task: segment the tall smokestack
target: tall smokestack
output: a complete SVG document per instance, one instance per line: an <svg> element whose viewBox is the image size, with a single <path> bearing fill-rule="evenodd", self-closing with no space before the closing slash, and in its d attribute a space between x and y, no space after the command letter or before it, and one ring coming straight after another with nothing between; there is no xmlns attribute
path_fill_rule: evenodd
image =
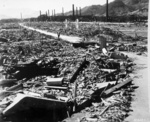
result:
<svg viewBox="0 0 150 122"><path fill-rule="evenodd" d="M74 3L72 6L73 16L74 18Z"/></svg>
<svg viewBox="0 0 150 122"><path fill-rule="evenodd" d="M53 15L53 9L52 11L52 17Z"/></svg>
<svg viewBox="0 0 150 122"><path fill-rule="evenodd" d="M21 22L22 20L22 13L20 13L21 17Z"/></svg>
<svg viewBox="0 0 150 122"><path fill-rule="evenodd" d="M78 16L78 7L76 7L76 16Z"/></svg>
<svg viewBox="0 0 150 122"><path fill-rule="evenodd" d="M108 0L106 0L106 20L108 23Z"/></svg>
<svg viewBox="0 0 150 122"><path fill-rule="evenodd" d="M41 15L41 10L40 12L40 17Z"/></svg>
<svg viewBox="0 0 150 122"><path fill-rule="evenodd" d="M55 8L54 10L54 17L55 15Z"/></svg>
<svg viewBox="0 0 150 122"><path fill-rule="evenodd" d="M50 14L49 13L49 9L48 12L48 17Z"/></svg>
<svg viewBox="0 0 150 122"><path fill-rule="evenodd" d="M79 12L80 10L80 17L81 15L81 6Z"/></svg>
<svg viewBox="0 0 150 122"><path fill-rule="evenodd" d="M64 16L64 8L62 6L62 16Z"/></svg>

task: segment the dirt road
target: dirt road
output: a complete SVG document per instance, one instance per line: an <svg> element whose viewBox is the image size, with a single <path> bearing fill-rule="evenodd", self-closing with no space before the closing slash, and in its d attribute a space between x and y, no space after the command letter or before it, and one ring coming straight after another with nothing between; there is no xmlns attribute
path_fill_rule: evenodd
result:
<svg viewBox="0 0 150 122"><path fill-rule="evenodd" d="M61 33L59 38L66 41L73 43L77 43L81 42L82 39L80 37L72 36L61 35ZM49 35L55 38L58 38L58 35L56 33L48 32L44 30L36 29L35 28L26 26L22 24L19 25L27 29L39 32L46 35Z"/></svg>
<svg viewBox="0 0 150 122"><path fill-rule="evenodd" d="M149 104L149 100L148 95L149 97L149 92L148 87L150 83L148 83L148 57L144 56L139 56L134 53L124 53L126 54L130 57L132 57L133 58L135 63L136 63L135 70L133 74L135 76L133 82L136 87L137 87L133 93L133 101L131 103L131 107L132 113L131 111L129 117L127 117L125 121L126 122L150 122L150 117Z"/></svg>

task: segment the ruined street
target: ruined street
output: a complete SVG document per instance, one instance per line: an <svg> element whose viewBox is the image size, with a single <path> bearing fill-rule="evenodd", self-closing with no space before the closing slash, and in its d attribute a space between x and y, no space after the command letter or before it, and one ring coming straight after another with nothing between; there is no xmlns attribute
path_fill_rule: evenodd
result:
<svg viewBox="0 0 150 122"><path fill-rule="evenodd" d="M0 36L1 46L0 50L1 54L0 64L1 66L0 70L1 74L0 87L1 92L0 95L1 121L5 122L9 121L14 122L46 122L50 121L57 122L119 122L149 122L150 120L149 114L148 91L148 78L147 35L147 27L143 25L139 27L132 23L130 24L103 24L95 23L91 24L85 23L81 23L77 26L74 22L67 26L63 23L33 22L31 23L14 23L1 25L1 29ZM134 29L145 30L143 31L131 31Z"/></svg>

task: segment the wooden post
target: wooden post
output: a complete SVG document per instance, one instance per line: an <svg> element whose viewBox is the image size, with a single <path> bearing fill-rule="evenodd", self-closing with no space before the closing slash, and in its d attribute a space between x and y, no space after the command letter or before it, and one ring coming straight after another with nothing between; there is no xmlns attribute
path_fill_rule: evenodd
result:
<svg viewBox="0 0 150 122"><path fill-rule="evenodd" d="M65 19L65 27L67 30L68 26L68 21L69 20Z"/></svg>
<svg viewBox="0 0 150 122"><path fill-rule="evenodd" d="M79 27L79 21L80 20L76 19L76 28L78 31Z"/></svg>

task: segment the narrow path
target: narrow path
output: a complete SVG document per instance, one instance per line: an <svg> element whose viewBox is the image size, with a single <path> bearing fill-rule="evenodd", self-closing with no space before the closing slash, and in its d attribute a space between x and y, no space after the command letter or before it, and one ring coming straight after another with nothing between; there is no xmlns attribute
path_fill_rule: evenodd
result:
<svg viewBox="0 0 150 122"><path fill-rule="evenodd" d="M21 23L19 25L27 29L39 32L46 35L53 36L54 38L58 38L58 35L56 33L48 32L44 30L36 29L35 28L26 26ZM71 43L80 43L82 39L82 38L74 36L70 36L62 35L60 33L60 38L59 36L60 39L65 40Z"/></svg>
<svg viewBox="0 0 150 122"><path fill-rule="evenodd" d="M135 76L133 80L133 84L137 87L134 92L133 95L133 101L131 103L131 107L132 113L131 111L129 117L126 118L125 122L150 122L150 118L149 103L149 90L148 90L150 83L148 83L148 57L144 56L139 56L134 53L123 53L126 54L130 57L133 58L135 63L136 63L135 70L133 74Z"/></svg>

